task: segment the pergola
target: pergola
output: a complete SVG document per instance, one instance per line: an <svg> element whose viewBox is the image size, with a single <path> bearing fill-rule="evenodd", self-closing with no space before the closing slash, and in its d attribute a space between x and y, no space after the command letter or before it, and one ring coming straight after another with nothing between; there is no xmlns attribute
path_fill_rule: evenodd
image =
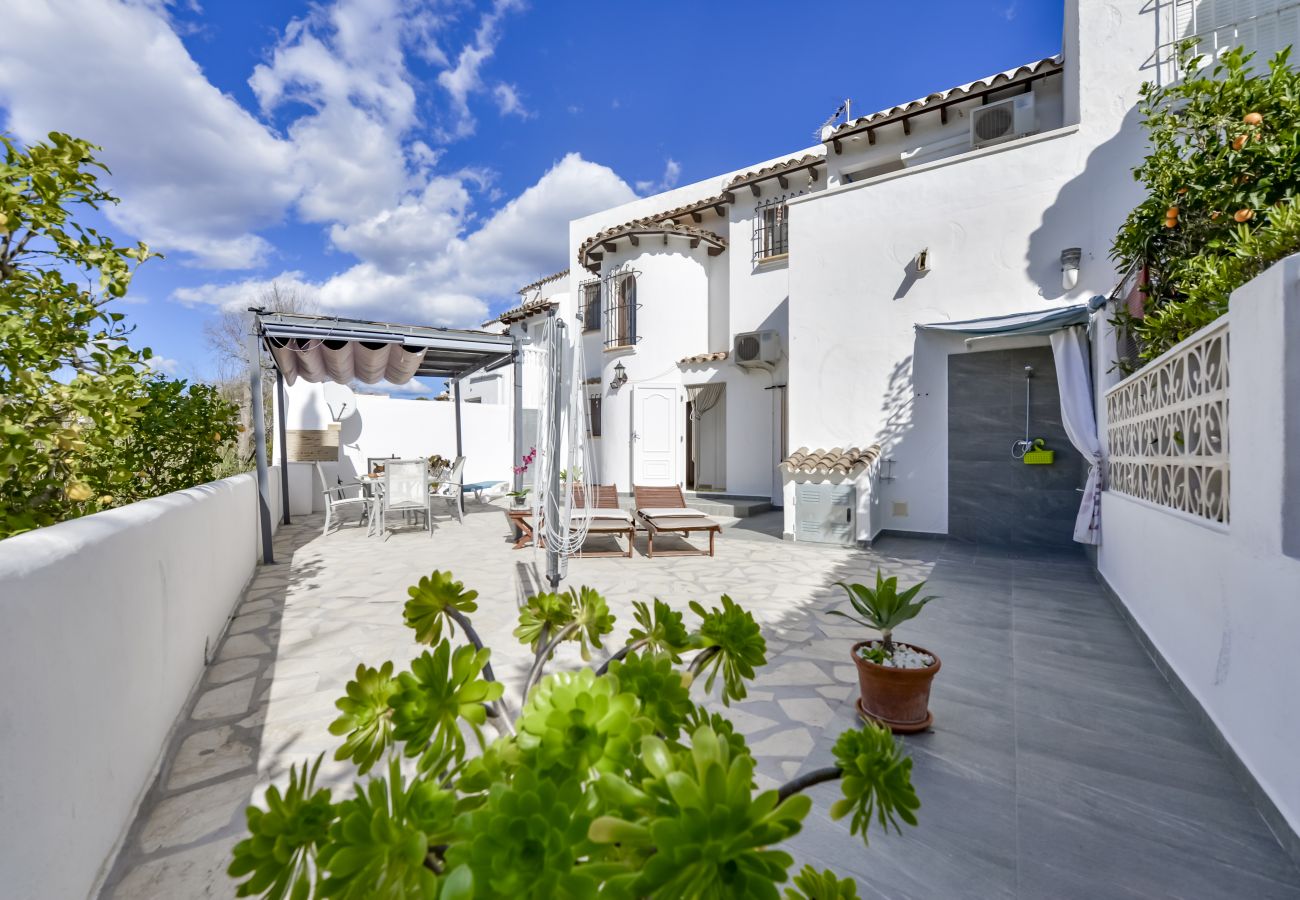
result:
<svg viewBox="0 0 1300 900"><path fill-rule="evenodd" d="M522 455L522 354L513 336L482 331L387 323L335 317L266 312L254 307L255 321L252 339L253 360L258 360L264 346L277 372L278 438L281 468L282 522L290 522L286 433L286 387L300 379L312 383L405 383L418 376L448 378L454 395L457 456L463 455L462 445L460 380L474 371L491 370L514 364L514 438L516 459ZM251 365L253 414L264 562L273 562L266 446L261 388L261 365Z"/></svg>

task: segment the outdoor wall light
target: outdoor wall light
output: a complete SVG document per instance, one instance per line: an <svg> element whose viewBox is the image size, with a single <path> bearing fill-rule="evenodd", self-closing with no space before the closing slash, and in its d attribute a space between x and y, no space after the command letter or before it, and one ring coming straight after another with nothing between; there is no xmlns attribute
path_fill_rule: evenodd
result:
<svg viewBox="0 0 1300 900"><path fill-rule="evenodd" d="M1076 247L1063 250L1060 257L1061 269L1062 289L1066 291L1074 289L1078 283L1079 271L1081 259L1081 248Z"/></svg>
<svg viewBox="0 0 1300 900"><path fill-rule="evenodd" d="M628 381L625 368L621 362L616 364L613 377L610 383L611 390L617 390Z"/></svg>

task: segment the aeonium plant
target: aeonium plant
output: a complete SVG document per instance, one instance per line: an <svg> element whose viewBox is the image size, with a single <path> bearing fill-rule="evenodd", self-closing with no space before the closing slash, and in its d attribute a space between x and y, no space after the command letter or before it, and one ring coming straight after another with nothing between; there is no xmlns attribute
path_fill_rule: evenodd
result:
<svg viewBox="0 0 1300 900"><path fill-rule="evenodd" d="M663 601L633 603L634 624L626 643L598 664L545 675L545 666L562 644L577 641L586 661L614 628L615 619L601 594L587 587L533 595L520 613L516 637L534 653L518 713L513 715L470 617L478 595L445 572L434 572L410 589L403 616L426 651L405 671L362 665L347 687L331 732L344 739L334 758L353 762L363 780L339 796L315 784L321 760L290 771L287 789L269 788L265 808L248 808L249 836L236 846L228 874L239 880L237 895L273 898L462 898L695 897L778 898L794 859L778 845L799 831L813 804L804 791L816 784L838 779L842 797L828 811L864 839L872 819L884 827L914 824L919 803L910 782L911 765L887 731L873 725L842 733L833 750L834 764L801 776L775 790L756 790L754 756L726 716L706 710L692 694L703 673L706 692L719 682L723 705L746 696L745 683L766 660L766 643L753 617L726 595L718 608L691 603L694 627ZM854 884L806 866L786 889L785 898L856 898Z"/></svg>

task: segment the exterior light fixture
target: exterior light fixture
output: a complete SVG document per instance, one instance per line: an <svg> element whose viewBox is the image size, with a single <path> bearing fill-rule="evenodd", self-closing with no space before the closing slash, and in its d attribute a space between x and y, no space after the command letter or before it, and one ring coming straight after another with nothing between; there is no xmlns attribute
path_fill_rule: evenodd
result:
<svg viewBox="0 0 1300 900"><path fill-rule="evenodd" d="M625 368L621 362L616 364L613 377L610 383L611 390L617 390L627 382L627 376Z"/></svg>
<svg viewBox="0 0 1300 900"><path fill-rule="evenodd" d="M1066 291L1072 290L1077 286L1081 259L1081 248L1074 247L1063 250L1060 257L1061 267L1061 279L1062 289Z"/></svg>

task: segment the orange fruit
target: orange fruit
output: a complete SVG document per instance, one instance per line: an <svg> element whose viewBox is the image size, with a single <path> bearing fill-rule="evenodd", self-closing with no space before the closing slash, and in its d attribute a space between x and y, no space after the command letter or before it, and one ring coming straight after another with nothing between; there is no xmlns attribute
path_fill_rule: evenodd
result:
<svg viewBox="0 0 1300 900"><path fill-rule="evenodd" d="M65 494L70 501L77 502L83 502L90 499L93 495L93 492L89 486L83 482L72 482L67 485L65 489Z"/></svg>
<svg viewBox="0 0 1300 900"><path fill-rule="evenodd" d="M1211 221L1216 220L1221 216L1221 211L1213 211L1210 216Z"/></svg>
<svg viewBox="0 0 1300 900"><path fill-rule="evenodd" d="M1177 220L1172 218L1166 218L1163 225L1167 228L1173 228L1177 226Z"/></svg>
<svg viewBox="0 0 1300 900"><path fill-rule="evenodd" d="M1166 213L1166 219L1176 219L1179 214L1179 208L1176 206L1171 206Z"/></svg>
<svg viewBox="0 0 1300 900"><path fill-rule="evenodd" d="M1177 193L1181 195L1181 194L1185 194L1188 192L1188 188L1186 186L1179 188Z"/></svg>
<svg viewBox="0 0 1300 900"><path fill-rule="evenodd" d="M1263 119L1262 114L1255 112L1250 112L1243 117L1243 122L1249 125L1256 126L1262 124Z"/></svg>
<svg viewBox="0 0 1300 900"><path fill-rule="evenodd" d="M1239 223L1243 223L1249 221L1254 218L1254 211L1248 208L1244 208L1237 211L1234 215L1234 220Z"/></svg>
<svg viewBox="0 0 1300 900"><path fill-rule="evenodd" d="M1232 143L1232 147L1234 150L1239 151L1243 148L1247 140L1247 136L1243 134L1237 136Z"/></svg>

